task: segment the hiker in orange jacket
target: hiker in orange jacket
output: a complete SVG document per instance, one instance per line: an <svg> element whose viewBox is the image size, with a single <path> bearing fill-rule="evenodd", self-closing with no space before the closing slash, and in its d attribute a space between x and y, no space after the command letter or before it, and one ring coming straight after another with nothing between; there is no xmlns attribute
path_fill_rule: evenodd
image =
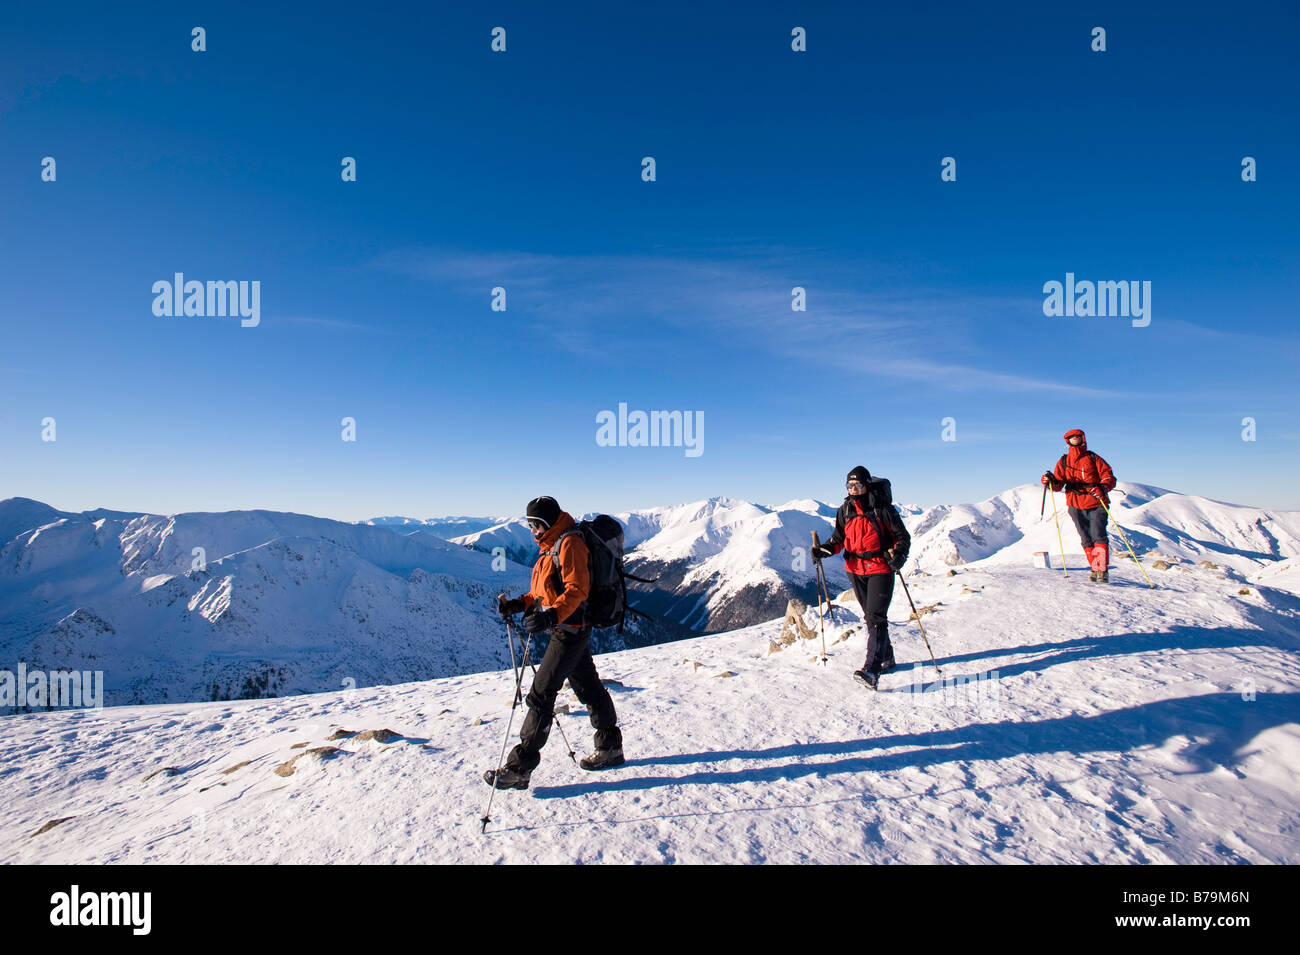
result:
<svg viewBox="0 0 1300 955"><path fill-rule="evenodd" d="M554 498L545 495L528 502L527 521L540 551L532 573L529 592L512 600L504 593L498 596L498 608L503 617L524 611L523 627L530 635L550 631L551 637L526 698L528 711L522 726L519 744L512 749L504 766L485 772L484 781L498 789L526 789L549 735L557 695L567 680L581 702L588 707L590 721L595 731L595 750L578 763L585 770L599 770L623 764L622 738L612 698L598 675L590 650L591 626L587 619L587 599L591 586L587 545L572 516L562 510Z"/></svg>
<svg viewBox="0 0 1300 955"><path fill-rule="evenodd" d="M1063 435L1069 449L1059 460L1053 472L1045 472L1041 481L1053 491L1065 490L1070 515L1078 531L1091 568L1090 581L1108 583L1109 544L1107 532L1108 513L1101 503L1110 504L1108 493L1116 487L1116 481L1112 469L1105 459L1088 449L1084 432L1076 427Z"/></svg>

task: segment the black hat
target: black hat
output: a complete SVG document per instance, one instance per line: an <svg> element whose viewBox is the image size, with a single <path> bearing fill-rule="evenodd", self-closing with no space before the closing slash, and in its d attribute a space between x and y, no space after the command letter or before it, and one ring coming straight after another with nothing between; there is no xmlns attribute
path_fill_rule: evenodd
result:
<svg viewBox="0 0 1300 955"><path fill-rule="evenodd" d="M864 485L870 483L872 479L868 470L862 466L857 466L849 472L846 479L846 483L853 480L857 480L863 483Z"/></svg>
<svg viewBox="0 0 1300 955"><path fill-rule="evenodd" d="M536 520L542 521L548 529L553 526L560 516L561 510L556 500L549 496L542 496L534 499L527 504L526 517L529 521Z"/></svg>

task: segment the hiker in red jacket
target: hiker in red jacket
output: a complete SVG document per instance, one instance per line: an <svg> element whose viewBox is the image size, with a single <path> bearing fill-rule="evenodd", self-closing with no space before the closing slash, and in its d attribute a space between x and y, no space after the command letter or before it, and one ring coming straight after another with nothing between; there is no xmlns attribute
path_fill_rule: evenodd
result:
<svg viewBox="0 0 1300 955"><path fill-rule="evenodd" d="M1084 432L1076 427L1063 435L1069 449L1058 461L1054 471L1045 473L1041 482L1053 491L1065 490L1070 514L1078 531L1091 568L1090 581L1108 583L1109 543L1107 533L1108 513L1101 503L1110 504L1108 493L1116 487L1116 481L1110 466L1102 457L1088 450Z"/></svg>
<svg viewBox="0 0 1300 955"><path fill-rule="evenodd" d="M857 466L846 477L847 496L837 512L834 532L829 540L812 551L813 559L822 560L843 551L845 566L859 604L868 633L867 655L863 667L853 673L854 679L873 690L877 689L880 676L896 668L894 650L888 634L887 610L892 597L894 576L905 564L910 548L911 538L892 502L892 490L888 479L873 478L865 467Z"/></svg>

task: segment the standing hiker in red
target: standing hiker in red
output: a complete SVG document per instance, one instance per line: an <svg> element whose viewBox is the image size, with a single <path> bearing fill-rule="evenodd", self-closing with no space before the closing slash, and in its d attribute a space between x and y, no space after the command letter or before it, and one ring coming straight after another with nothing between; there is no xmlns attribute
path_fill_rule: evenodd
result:
<svg viewBox="0 0 1300 955"><path fill-rule="evenodd" d="M872 477L864 466L856 466L846 477L846 499L837 511L834 531L830 540L811 551L815 560L823 560L843 550L846 569L859 604L868 633L867 657L861 669L853 673L854 679L873 690L877 689L880 676L896 668L894 650L888 634L887 611L892 597L894 577L906 563L912 539L892 502L892 487L887 479Z"/></svg>
<svg viewBox="0 0 1300 955"><path fill-rule="evenodd" d="M1111 504L1107 493L1115 488L1116 481L1110 466L1102 457L1088 450L1084 432L1080 429L1072 429L1063 436L1069 448L1059 460L1054 471L1044 473L1041 482L1053 491L1065 490L1070 514L1079 532L1084 551L1088 558L1091 570L1090 581L1108 583L1109 543L1107 533L1108 513L1101 503Z"/></svg>

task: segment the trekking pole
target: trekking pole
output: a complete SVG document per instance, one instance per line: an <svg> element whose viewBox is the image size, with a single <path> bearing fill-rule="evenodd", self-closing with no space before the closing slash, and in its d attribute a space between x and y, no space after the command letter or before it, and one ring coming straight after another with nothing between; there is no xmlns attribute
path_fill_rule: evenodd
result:
<svg viewBox="0 0 1300 955"><path fill-rule="evenodd" d="M820 593L824 598L827 605L827 612L829 613L833 626L836 622L833 605L829 593L828 585L825 573L824 566L820 560L815 559L815 577L817 581ZM813 532L814 546L820 546L819 536Z"/></svg>
<svg viewBox="0 0 1300 955"><path fill-rule="evenodd" d="M515 706L520 702L520 696L522 679L520 672L520 668L515 651L515 642L511 627L510 619L507 617L503 617L503 622L505 622L510 655L512 663L512 670L515 675L516 684L515 699Z"/></svg>
<svg viewBox="0 0 1300 955"><path fill-rule="evenodd" d="M1051 496L1053 503L1054 518L1058 535L1058 544L1060 548L1063 572L1068 580L1068 570L1065 559L1063 547L1063 541L1061 535L1059 521L1059 516L1055 502L1055 492L1053 489Z"/></svg>
<svg viewBox="0 0 1300 955"><path fill-rule="evenodd" d="M524 643L524 663L533 673L533 681L537 682L537 664L533 663L532 657L533 647L533 637L525 638L520 638L520 643ZM569 744L567 735L564 735L564 726L560 725L560 715L552 709L551 714L551 720L560 733L560 737L564 742L564 748L568 751L569 759L573 760L573 764L577 765L577 755ZM551 631L551 637L554 638L556 633L559 633L559 627ZM513 620L507 623L507 629L513 630Z"/></svg>
<svg viewBox="0 0 1300 955"><path fill-rule="evenodd" d="M1103 500L1098 496L1098 500L1106 510L1109 519L1115 526L1131 555L1137 564L1147 582L1152 589L1156 589L1154 584L1150 579L1140 561L1136 556L1122 528L1115 519Z"/></svg>
<svg viewBox="0 0 1300 955"><path fill-rule="evenodd" d="M515 646L510 617L503 617L506 624L507 634L515 677L515 682L510 713L497 766L503 765L505 758L506 748L510 739L515 711L521 701L521 688L524 666L515 666ZM481 832L486 834L486 828L490 821L490 811L497 787L497 773L494 773L492 785L487 806L481 821L482 825ZM528 663L528 653L526 647L524 655L524 665Z"/></svg>
<svg viewBox="0 0 1300 955"><path fill-rule="evenodd" d="M942 671L935 659L922 623L920 616L912 599L901 570L895 572L899 580L902 584L910 606L912 607L913 616L918 624L920 631L937 673L942 675Z"/></svg>
<svg viewBox="0 0 1300 955"><path fill-rule="evenodd" d="M1045 514L1045 507L1047 492L1047 486L1046 482L1043 486L1043 497L1040 506L1040 521L1042 520Z"/></svg>
<svg viewBox="0 0 1300 955"><path fill-rule="evenodd" d="M829 589L824 566L819 560L817 567L821 580L821 588L827 604L827 611L834 626L836 622L834 611L834 606L829 593Z"/></svg>
<svg viewBox="0 0 1300 955"><path fill-rule="evenodd" d="M827 665L828 659L826 652L824 629L824 621L822 612L821 595L819 591L818 596L819 626L821 634L821 641L822 649L820 661L823 665ZM817 575L820 582L820 558L814 556L814 561ZM819 547L818 536L815 530L812 533L812 538L815 548Z"/></svg>

